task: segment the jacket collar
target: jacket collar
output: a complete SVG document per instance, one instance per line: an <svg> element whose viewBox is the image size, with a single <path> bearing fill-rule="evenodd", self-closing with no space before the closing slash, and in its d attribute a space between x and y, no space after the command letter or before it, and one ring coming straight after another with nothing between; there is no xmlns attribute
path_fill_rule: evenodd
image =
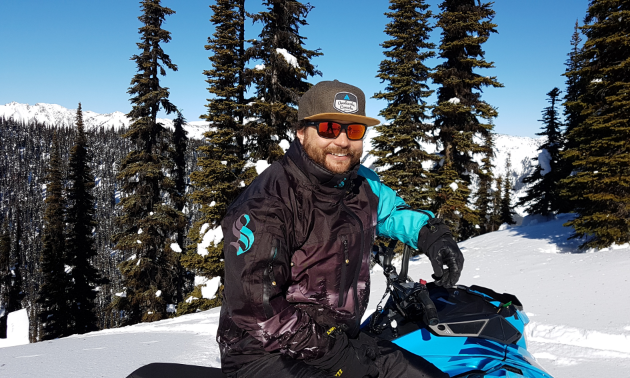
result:
<svg viewBox="0 0 630 378"><path fill-rule="evenodd" d="M299 139L295 138L286 154L286 155L297 167L300 171L306 175L310 182L314 185L337 189L343 192L348 189L356 177L360 164L358 164L349 171L344 173L337 174L328 170L312 160L305 151Z"/></svg>

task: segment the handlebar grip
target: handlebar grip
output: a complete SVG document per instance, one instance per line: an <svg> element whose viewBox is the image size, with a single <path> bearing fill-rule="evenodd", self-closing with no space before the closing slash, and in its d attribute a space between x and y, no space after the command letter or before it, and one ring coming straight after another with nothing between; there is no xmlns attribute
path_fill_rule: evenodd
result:
<svg viewBox="0 0 630 378"><path fill-rule="evenodd" d="M439 320L437 312L435 305L429 296L428 291L426 290L422 290L417 293L417 297L419 300L424 310L423 319L426 324L433 326L438 324Z"/></svg>

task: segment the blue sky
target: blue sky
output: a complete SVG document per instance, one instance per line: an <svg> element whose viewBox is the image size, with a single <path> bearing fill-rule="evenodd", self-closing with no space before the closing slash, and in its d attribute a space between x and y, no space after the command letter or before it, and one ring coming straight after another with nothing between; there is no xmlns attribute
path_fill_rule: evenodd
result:
<svg viewBox="0 0 630 378"><path fill-rule="evenodd" d="M127 90L136 67L130 56L137 53L139 2L130 0L89 1L83 0L22 0L3 2L0 13L0 105L14 101L22 103L55 103L73 109L80 100L84 109L102 113L117 111L128 112L131 107ZM564 91L564 66L570 46L570 39L576 19L582 24L589 0L531 0L525 1L498 0L494 5L498 34L494 34L484 46L487 60L495 62L496 68L478 72L487 76L495 76L506 87L497 89L487 88L481 98L499 109L499 116L495 121L495 133L534 137L540 130L541 111L547 104L545 94L556 86ZM301 29L301 34L308 38L306 48L319 49L325 54L312 62L324 73L322 77L310 78L311 82L336 79L361 87L368 98L385 87L376 76L379 63L384 57L380 45L387 37L383 31L388 19L383 13L387 11L388 2L384 0L321 0L312 2L315 7L307 19L309 25ZM162 47L180 69L176 72L168 72L162 83L170 89L172 102L182 109L187 120L195 120L206 111L205 105L208 94L202 71L209 68L208 52L203 48L212 32L210 0L163 0L163 4L178 12L167 18L164 28L172 32L172 41ZM371 99L367 105L367 115L375 117L387 103ZM246 23L248 38L256 38L261 26ZM246 0L248 12L255 12L261 9L260 1ZM434 13L438 13L440 0L428 0ZM438 44L441 31L435 30L432 39Z"/></svg>

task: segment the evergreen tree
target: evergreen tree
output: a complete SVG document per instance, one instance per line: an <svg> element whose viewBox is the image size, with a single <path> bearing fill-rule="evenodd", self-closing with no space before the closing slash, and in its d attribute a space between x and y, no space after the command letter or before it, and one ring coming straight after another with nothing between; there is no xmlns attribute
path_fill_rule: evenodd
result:
<svg viewBox="0 0 630 378"><path fill-rule="evenodd" d="M513 186L510 177L512 175L511 164L511 158L509 154L506 160L506 175L503 181L503 192L501 196L500 205L500 224L504 224L512 225L516 223L513 218L515 214L514 210L514 206L512 204L512 190Z"/></svg>
<svg viewBox="0 0 630 378"><path fill-rule="evenodd" d="M200 246L208 230L219 227L229 205L256 176L255 168L247 165L248 156L245 143L244 121L247 107L245 97L245 78L244 25L245 19L244 0L218 0L216 4L211 6L213 14L210 20L215 27L215 33L208 40L207 50L212 52L210 59L212 68L203 72L207 76L208 90L212 97L207 103L208 113L200 116L212 124L213 129L204 134L206 143L198 149L198 165L201 169L190 174L195 190L192 195L194 203L200 206L199 218L188 234L192 242L181 263L198 276L209 278L223 276L223 242L218 240ZM214 299L202 298L200 287L197 287L189 296L188 300L178 306L178 314L193 312L199 309L203 310L220 305L220 295Z"/></svg>
<svg viewBox="0 0 630 378"><path fill-rule="evenodd" d="M132 97L133 108L127 115L132 122L124 137L132 143L132 151L122 160L117 178L120 182L123 194L119 204L121 214L117 219L120 232L115 235L116 249L123 252L125 260L118 266L124 278L122 282L123 290L112 304L115 309L124 311L123 324L133 324L142 321L155 321L167 316L167 305L174 304L177 295L178 275L177 267L178 257L170 247L174 242L173 235L184 227L186 220L182 213L175 208L177 196L174 179L167 174L173 170L171 133L161 124L157 122L157 114L161 109L169 113L176 111L175 106L168 100L169 89L161 86L159 76L166 74L165 67L175 71L177 67L163 50L160 44L170 42L170 33L161 27L166 16L176 12L160 5L161 0L143 0L141 4L142 14L139 18L142 24L139 30L141 41L137 44L141 52L131 58L136 62L138 72L133 78L128 92Z"/></svg>
<svg viewBox="0 0 630 378"><path fill-rule="evenodd" d="M7 321L9 304L11 300L10 295L10 291L12 276L10 262L11 240L8 224L8 220L5 221L0 232L0 338L7 338Z"/></svg>
<svg viewBox="0 0 630 378"><path fill-rule="evenodd" d="M175 209L180 212L183 212L186 202L186 182L187 178L186 169L186 154L188 138L187 133L183 126L187 123L181 111L177 111L177 116L174 122L174 131L172 136L174 169L172 177L174 181L175 187L173 194L173 198ZM180 260L177 263L177 280L175 301L178 303L183 300L183 292L185 284L185 274ZM181 253L181 249L185 244L188 223L181 223L181 228L176 230L176 237L177 251L172 252ZM168 248L172 249L172 245Z"/></svg>
<svg viewBox="0 0 630 378"><path fill-rule="evenodd" d="M429 107L425 100L433 93L426 83L429 77L429 68L424 65L424 61L434 56L435 44L427 42L432 29L429 23L432 14L424 0L390 0L390 12L385 13L392 21L385 27L385 33L393 38L381 44L384 49L386 58L380 64L378 77L387 84L385 91L375 94L373 98L386 100L389 104L379 114L391 123L376 128L380 135L373 139L374 150L370 152L379 158L374 164L378 167L389 167L380 173L381 180L399 194L409 206L416 208L425 208L429 205L432 191L430 173L423 168L423 162L432 162L434 158L420 143L433 143L433 139L429 132L433 126L427 123Z"/></svg>
<svg viewBox="0 0 630 378"><path fill-rule="evenodd" d="M527 213L548 216L558 213L562 207L561 203L559 183L562 178L562 172L560 168L560 154L563 143L562 133L560 129L562 125L558 113L556 105L561 92L558 88L555 88L547 94L550 105L543 110L543 117L541 121L544 123L543 131L536 134L546 137L545 141L538 149L540 152L539 157L532 159L539 162L533 173L529 176L523 179L523 183L528 184L532 184L526 192L526 195L519 200L519 206L527 206Z"/></svg>
<svg viewBox="0 0 630 378"><path fill-rule="evenodd" d="M489 228L489 232L498 230L502 223L502 218L501 207L503 192L503 176L498 176L495 182L496 189L493 191L492 198L492 212L490 217Z"/></svg>
<svg viewBox="0 0 630 378"><path fill-rule="evenodd" d="M480 234L484 234L491 231L491 226L492 206L493 200L492 196L493 170L492 160L494 153L493 134L489 133L485 136L484 146L485 150L484 156L482 159L482 165L478 175L479 181L478 190L475 196L475 207L479 221L477 233Z"/></svg>
<svg viewBox="0 0 630 378"><path fill-rule="evenodd" d="M21 244L20 243L22 239L22 229L20 216L19 215L20 210L19 206L15 212L14 226L15 224L15 231L13 243L12 254L10 251L10 266L12 278L11 281L11 285L9 289L9 300L7 306L6 305L7 312L12 312L23 308L21 302L25 295L23 286L22 271L23 270Z"/></svg>
<svg viewBox="0 0 630 378"><path fill-rule="evenodd" d="M41 305L41 311L38 316L43 328L42 340L49 340L69 335L69 310L67 301L68 277L65 271L64 260L65 243L64 238L64 208L65 202L63 197L62 164L57 133L55 133L53 139L47 178L46 195L46 208L44 214L44 227L42 233L41 270L42 284L39 290L39 296L37 303Z"/></svg>
<svg viewBox="0 0 630 378"><path fill-rule="evenodd" d="M483 68L494 68L493 63L485 61L482 46L488 39L491 33L496 33L496 24L491 22L495 13L491 8L491 3L483 3L472 0L445 0L440 5L441 13L438 18L437 26L443 29L439 56L445 60L431 76L434 82L439 85L437 105L433 110L438 143L441 148L442 161L435 169L437 189L435 211L450 224L453 234L460 237L468 233L467 229L478 223L477 215L469 205L471 174L478 174L479 170L478 164L473 160L473 154L485 153L485 147L480 143L492 129L492 120L498 114L495 108L480 99L482 87L503 87L494 77L482 76L474 71Z"/></svg>
<svg viewBox="0 0 630 378"><path fill-rule="evenodd" d="M96 286L103 283L100 274L92 264L97 253L93 236L94 230L97 224L95 220L95 200L92 192L95 186L94 177L89 166L91 162L84 126L81 104L79 102L75 120L77 131L74 145L70 152L69 160L66 221L67 225L66 250L64 261L70 268L70 283L67 296L70 308L69 329L70 334L91 332L98 329L97 316L95 312Z"/></svg>
<svg viewBox="0 0 630 378"><path fill-rule="evenodd" d="M289 134L292 124L297 121L297 106L300 96L310 88L310 84L305 81L307 77L321 74L310 62L313 57L322 55L319 51L308 50L303 47L306 38L299 34L299 28L308 24L305 19L313 7L294 0L264 0L263 5L268 9L252 16L255 21L259 21L263 24L259 42L255 40L246 53L246 58L259 60L261 64L246 72L255 86L256 98L250 108L256 120L248 124L247 132L251 135L252 143L250 147L254 152L255 160L266 160L270 163L282 157L284 153L279 144L283 140L290 140Z"/></svg>
<svg viewBox="0 0 630 378"><path fill-rule="evenodd" d="M575 109L580 109L584 119L567 134L572 143L563 156L571 161L575 174L564 180L566 194L570 200L575 201L575 210L579 215L573 220L565 224L574 228L573 238L585 238L580 248L605 248L614 243L623 244L630 242L630 150L627 145L630 135L630 52L630 2L625 0L591 0L583 29L587 39L577 59L580 63L579 69L568 76L578 76L586 86L575 105Z"/></svg>
<svg viewBox="0 0 630 378"><path fill-rule="evenodd" d="M585 116L582 112L583 108L582 104L578 101L580 96L584 93L586 86L585 80L578 73L583 64L580 60L582 56L582 40L577 19L571 41L571 49L568 55L564 76L566 76L566 92L564 98L564 105L565 129L563 133L563 139L564 143L560 163L560 172L561 180L569 177L574 169L572 160L563 151L579 148L579 144L574 140L572 132L576 127L584 121ZM575 210L575 198L572 202L565 196L561 196L562 200L560 204L559 212L567 213ZM559 187L561 191L564 184L560 183Z"/></svg>

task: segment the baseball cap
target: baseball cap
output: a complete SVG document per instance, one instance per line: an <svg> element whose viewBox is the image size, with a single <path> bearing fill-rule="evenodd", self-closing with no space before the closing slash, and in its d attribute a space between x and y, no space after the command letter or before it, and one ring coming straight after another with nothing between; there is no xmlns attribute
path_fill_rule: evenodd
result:
<svg viewBox="0 0 630 378"><path fill-rule="evenodd" d="M298 106L298 120L337 120L350 123L355 122L365 124L368 126L375 126L381 122L377 119L365 116L365 96L362 90L354 86L334 80L335 81L322 81L312 87L300 98Z"/></svg>

